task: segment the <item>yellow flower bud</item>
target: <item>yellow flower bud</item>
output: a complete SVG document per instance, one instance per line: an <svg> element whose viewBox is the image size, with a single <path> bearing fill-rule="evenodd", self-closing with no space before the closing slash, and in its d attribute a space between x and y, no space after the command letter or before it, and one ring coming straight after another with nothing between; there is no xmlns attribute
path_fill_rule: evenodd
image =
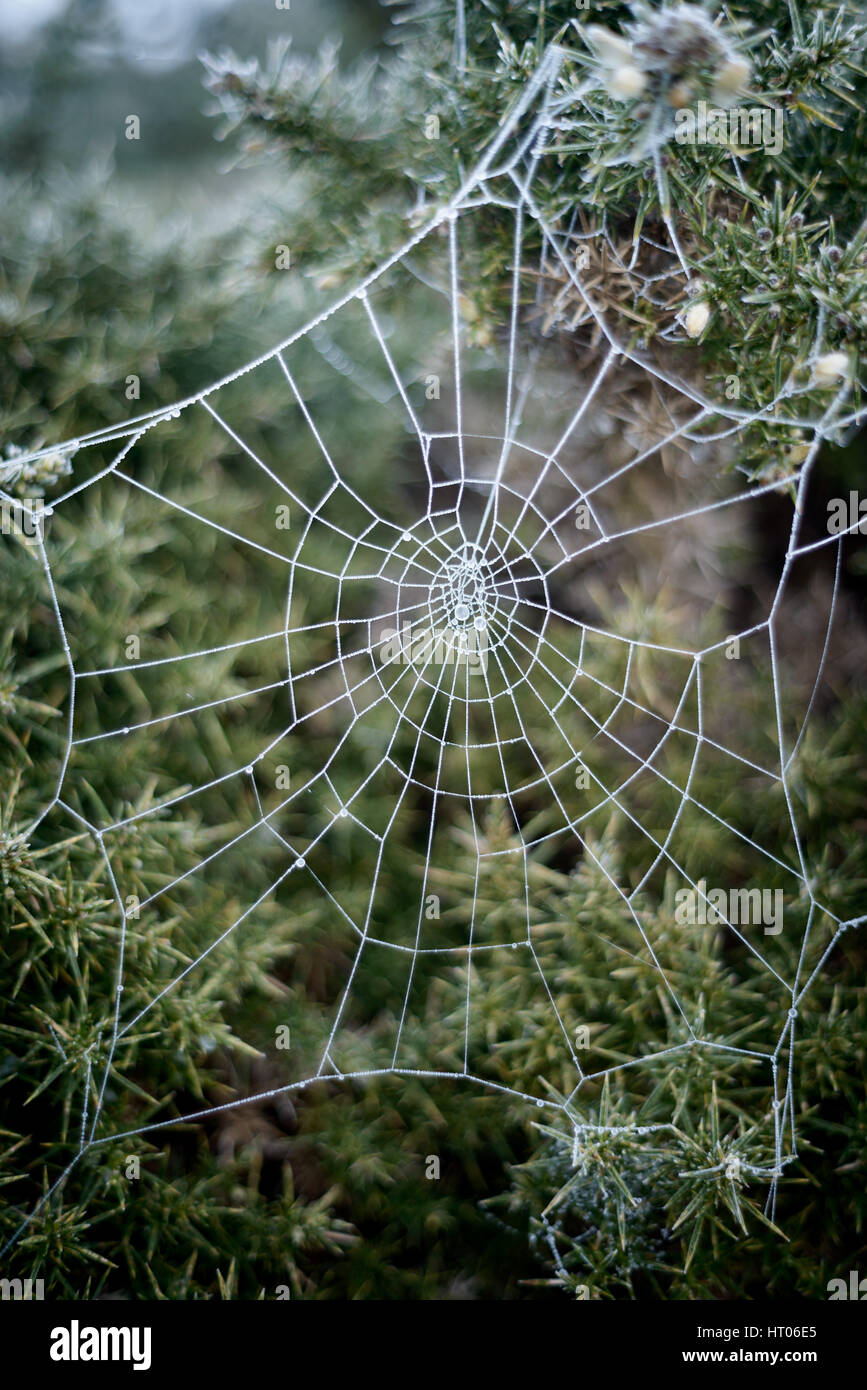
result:
<svg viewBox="0 0 867 1390"><path fill-rule="evenodd" d="M848 376L850 364L848 355L841 351L832 351L817 358L813 365L813 372L815 384L824 387L831 387Z"/></svg>
<svg viewBox="0 0 867 1390"><path fill-rule="evenodd" d="M618 100L628 100L636 98L644 91L646 84L646 77L638 68L631 64L624 64L610 72L606 79L606 89L611 96Z"/></svg>
<svg viewBox="0 0 867 1390"><path fill-rule="evenodd" d="M706 301L702 300L691 304L682 317L685 330L689 337L696 338L700 336L709 322L710 316L710 307Z"/></svg>

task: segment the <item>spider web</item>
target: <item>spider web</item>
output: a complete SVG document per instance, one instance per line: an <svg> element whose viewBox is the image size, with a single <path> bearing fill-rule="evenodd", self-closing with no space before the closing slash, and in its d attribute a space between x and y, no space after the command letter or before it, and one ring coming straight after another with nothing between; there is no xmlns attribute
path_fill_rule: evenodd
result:
<svg viewBox="0 0 867 1390"><path fill-rule="evenodd" d="M800 527L812 466L824 437L853 424L844 384L821 418L798 414L803 387L793 380L758 414L705 394L634 343L596 299L576 251L591 234L543 216L532 190L564 104L555 84L561 55L551 49L454 198L429 213L407 243L359 285L263 356L178 404L76 440L75 481L48 509L57 515L84 490L134 489L151 499L156 520L182 516L213 533L216 566L226 545L247 547L284 576L286 600L267 632L151 660L83 667L77 651L75 610L65 611L42 533L37 545L69 672L68 739L54 797L27 834L50 814L66 816L98 846L116 901L120 927L115 1004L103 1045L87 1062L77 1159L106 1144L329 1080L395 1073L476 1082L557 1112L582 1139L581 1091L610 1073L701 1049L762 1070L775 1137L770 1192L795 1151L794 1049L799 1005L843 931L864 919L842 920L814 895L790 774L822 677L838 593L841 536L804 544ZM146 1023L150 1010L247 922L265 899L303 882L353 934L354 955L312 1073L273 1089L118 1133L108 1125L107 1085L123 1040ZM737 483L712 466L756 419L807 438L786 553L767 618L706 647L673 646L592 620L592 575L617 575L647 588L647 571L630 568L633 546L646 541L694 558L699 573L707 523L744 527L751 507L780 484ZM242 788L255 809L246 826L135 907L156 912L179 891L203 892L216 865L257 851L264 836L285 855L275 880L132 1017L123 1007L124 959L131 917L127 887L116 872L114 847L137 820L199 813L213 789ZM783 882L803 939L797 972L789 979L764 924L721 919L739 958L775 978L780 1012L765 1021L767 1039L751 1048L718 1041L696 998L687 998L647 934L643 905L673 882L706 905L711 874L689 876L689 840L703 819L737 843L748 880ZM624 1062L588 1068L534 939L537 863L556 854L597 866L629 923L623 956L649 964L680 1037ZM116 739L133 765L136 735L179 724L196 740L202 715L220 721L224 765L193 786L121 819L97 821L76 793L91 745ZM232 690L125 725L82 734L78 708L99 709L98 691L132 671L140 681L255 646L274 652L274 679L263 688L232 677ZM516 952L555 1031L573 1087L563 1096L522 1075L520 1018L511 1041L519 1084L505 1085L491 1067L482 1026L492 974L505 952ZM793 571L828 545L837 545L836 572L813 696L792 728L779 645ZM209 498L185 501L184 431L211 430L242 479L252 475L267 502L234 531L208 513ZM344 377L347 414L366 396L403 432L401 473L389 489L359 461L376 453L377 435L335 448L315 402L318 374L327 369ZM500 344L472 342L467 295L484 283L485 212L493 207L515 225L511 312ZM763 764L744 751L726 705L727 650L735 640L771 670L770 740ZM765 846L700 797L699 770L710 766L741 797L759 782L784 798L791 832L787 847ZM604 226L591 237L650 300L683 265L673 227L667 248L642 235L627 252ZM547 329L560 310L589 326L598 345L590 369L568 390L552 391L544 374ZM381 977L393 993L393 1029L379 1042L381 1065L357 1068L347 1026L359 982ZM623 381L651 382L662 425L646 438L624 430L622 463L609 468L600 426ZM436 1007L437 972L458 964L465 970L464 1004L452 1019L452 1049L426 1059L408 1040L408 1020ZM390 848L402 819L412 816L421 859L408 913L389 911ZM643 851L642 871L623 883L600 848L600 832L612 811ZM472 850L476 875L459 911L439 917L437 907L454 860L456 824ZM167 431L176 468L159 491L137 472L137 444L154 431ZM234 757L245 701L275 692L273 727L260 730L255 756ZM304 739L325 750L316 771L275 796L272 770ZM400 327L408 300L423 310L439 372L420 377L417 342L407 347ZM280 406L270 434L244 416L250 378L266 380ZM513 911L497 915L482 906L489 875L512 875ZM655 250L660 270L650 282L634 271L638 251ZM660 673L658 702L638 691L637 671ZM648 809L647 786L667 792L668 821ZM291 529L275 533L270 503L290 509ZM537 264L526 260L527 228L542 239ZM300 440L314 451L315 467L295 467ZM560 284L554 311L542 312L543 289ZM361 886L351 879L365 853L374 861ZM50 451L17 457L6 478ZM675 487L671 451L690 467ZM508 828L499 841L489 832L492 813Z"/></svg>

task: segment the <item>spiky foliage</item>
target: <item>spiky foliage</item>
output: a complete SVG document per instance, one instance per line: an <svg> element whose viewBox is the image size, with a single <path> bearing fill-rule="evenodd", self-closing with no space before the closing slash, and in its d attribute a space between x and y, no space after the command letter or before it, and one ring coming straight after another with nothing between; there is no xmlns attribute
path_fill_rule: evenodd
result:
<svg viewBox="0 0 867 1390"><path fill-rule="evenodd" d="M845 351L854 376L867 340L867 244L864 226L865 21L860 6L740 3L719 14L700 5L628 6L608 0L576 13L569 0L539 5L469 4L467 69L456 78L453 57L454 5L444 0L420 9L396 60L382 73L371 67L341 81L333 51L324 51L314 71L281 48L264 67L226 54L209 61L209 82L248 156L265 148L304 163L334 229L325 237L313 219L298 232L302 255L333 283L377 261L385 242L416 210L418 198L441 201L458 186L487 133L534 70L546 42L560 43L565 52L559 92L572 101L550 135L549 148L557 153L534 184L534 196L549 221L566 223L577 201L585 219L575 244L591 251L603 227L630 240L643 228L666 240L658 217L674 208L686 263L669 278L664 297L645 284L656 267L639 260L645 283L636 294L634 274L606 280L606 308L626 319L636 341L652 343L696 300L710 307L699 333L703 372L716 381L737 377L744 406L761 408L773 400L786 380L808 385L815 348ZM702 101L776 111L784 133L780 146L737 144L737 135L719 144L677 142L675 109ZM800 439L759 423L746 435L740 461L761 479L793 479L803 458ZM487 279L474 290L474 312L499 325L497 281L506 277L512 245L507 223L492 216ZM612 83L610 39L600 45L599 32L614 34L627 54L619 60L641 76L636 93L620 93ZM816 383L816 410L827 404L827 385ZM564 324L570 321L569 295L557 302ZM365 187L364 222L352 189Z"/></svg>

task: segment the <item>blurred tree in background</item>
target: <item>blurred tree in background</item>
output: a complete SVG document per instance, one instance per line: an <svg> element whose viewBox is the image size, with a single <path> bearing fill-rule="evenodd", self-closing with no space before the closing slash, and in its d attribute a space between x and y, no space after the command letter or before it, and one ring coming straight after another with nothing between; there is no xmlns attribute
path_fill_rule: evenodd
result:
<svg viewBox="0 0 867 1390"><path fill-rule="evenodd" d="M276 893L121 1040L106 1093L115 1133L220 1105L210 1117L87 1152L5 1256L4 1273L46 1278L52 1296L209 1297L408 1298L552 1298L581 1289L595 1298L824 1297L827 1279L863 1261L865 1082L864 938L845 936L803 1004L797 1086L802 1159L784 1171L773 1225L763 1214L773 1134L755 1115L759 1086L740 1061L662 1060L586 1090L583 1117L599 1134L582 1142L511 1099L452 1083L391 1076L352 1086L327 1083L232 1110L231 1101L286 1084L285 1059L259 1042L290 1026L296 1065L319 1055L354 940L320 896ZM123 3L79 0L3 51L0 445L6 455L74 438L187 395L275 342L403 241L425 203L451 194L553 38L569 48L563 83L579 83L589 58L579 32L588 15L565 0L469 0L467 72L455 70L454 5L438 0L424 5L212 3L167 31L143 4L135 28ZM859 7L739 0L725 14L748 48L759 88L788 105L785 150L749 160L748 196L728 181L725 156L671 146L662 189L646 159L612 160L638 143L645 116L602 92L577 113L554 176L540 178L539 204L631 230L638 216L663 239L660 204L669 198L713 316L696 341L678 345L707 380L742 377L750 406L766 400L781 366L807 357L821 304L831 347L860 360L866 335L863 19ZM51 818L27 842L20 834L51 797L64 744L67 673L40 567L16 538L3 536L0 575L0 926L4 971L0 1016L4 1207L0 1235L7 1239L77 1155L80 1095L95 1073L113 1003L120 926L104 863L75 819ZM156 514L146 495L92 490L53 518L48 540L58 597L92 641L78 659L90 668L121 632L148 635L158 655L207 646L216 614L227 645L268 629L284 595L239 545L220 548L206 527ZM623 962L630 927L607 879L588 858L569 865L536 856L530 866L535 946L562 1013L597 1019L591 1051L600 1069L682 1040L650 970ZM822 856L810 869L840 918L856 913L864 888L865 615L863 542L846 545L841 616L797 772L798 816ZM685 627L708 643L764 612L784 550L801 439L757 425L719 466L781 483L749 535L724 527L705 536L710 574L739 573L708 619L674 567L663 585L652 541L642 555L647 592L627 592L605 573L609 620L648 640L676 643ZM204 891L174 894L165 912L133 923L125 946L124 1011L132 1018L275 880L276 852L257 842L257 853L216 868ZM222 752L220 720L204 715L195 738L154 727L134 746L93 743L75 810L129 818L210 775ZM262 499L203 424L184 421L142 439L136 467L156 490L184 458L183 499L236 531L254 527ZM218 787L205 808L130 821L115 868L144 900L244 826L251 806ZM677 934L669 895L640 905L649 942L673 960L673 978L714 1013L720 1041L745 1046L734 998L749 998L757 1020L772 1009L768 972L735 978L722 933ZM544 1075L554 1095L569 1088L548 1014L537 1013L526 968L504 959L477 1025L490 1047L490 1080L519 1088ZM82 729L97 729L270 679L266 657L250 647L227 653L202 677L167 675L158 692L130 677L80 701ZM305 362L318 410L342 427L366 489L390 487L403 433L373 398L348 413L342 380L311 350ZM485 274L467 288L465 314L476 346L502 342L510 285L508 219L488 210ZM453 1065L450 1024L467 990L459 966L442 973L429 1015L408 1024L408 1054ZM424 852L420 812L406 815L384 870L395 920L408 911ZM785 837L786 809L768 793L737 805L711 780L698 790L743 832ZM352 1045L357 1069L375 1066L392 1007L385 980L357 1002ZM864 456L858 442L824 453L809 537L822 533L821 499L858 485ZM454 824L454 865L436 887L458 925L475 869L467 825ZM768 733L768 676L744 662L736 715L761 748ZM684 275L663 306L642 303L635 332L653 344L697 294ZM599 858L627 880L638 862L628 827L613 814L594 842ZM586 323L550 322L567 374L595 350ZM372 861L335 836L332 873L361 893ZM483 919L507 920L517 888L504 873L480 885ZM264 693L232 731L252 759L276 697ZM820 652L824 592L804 591L797 644ZM254 375L242 382L245 413L266 436L275 392ZM738 875L727 839L706 833L693 858ZM406 355L426 340L423 310L410 299L397 331ZM59 454L26 489L46 492L82 462ZM311 441L293 441L292 477L313 477L319 460ZM489 848L509 846L511 828L492 816L482 829ZM296 770L311 773L333 731L321 729ZM592 19L618 29L629 7L599 2ZM613 313L634 312L634 285L611 286ZM781 939L781 974L794 975L801 938ZM645 671L648 702L671 696L663 674ZM274 247L288 239L297 270L274 272ZM141 117L142 141L123 141L127 115ZM510 1043L516 1019L531 1045L517 1055ZM123 388L132 373L142 381L135 408ZM439 1156L441 1180L425 1180L427 1156ZM441 140L424 135L429 114L440 116ZM206 47L204 96L196 50Z"/></svg>

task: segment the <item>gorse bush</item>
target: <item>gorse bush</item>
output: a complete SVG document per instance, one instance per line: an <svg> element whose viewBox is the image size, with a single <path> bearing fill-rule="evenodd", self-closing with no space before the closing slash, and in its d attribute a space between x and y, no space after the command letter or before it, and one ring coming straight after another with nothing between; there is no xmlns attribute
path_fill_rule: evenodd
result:
<svg viewBox="0 0 867 1390"><path fill-rule="evenodd" d="M282 46L261 63L223 52L204 61L220 134L277 186L291 172L304 195L267 225L172 243L119 217L105 183L20 182L3 201L3 495L45 499L92 479L45 523L50 577L28 537L2 535L0 896L4 1274L45 1279L52 1296L158 1298L824 1298L828 1280L863 1259L861 1162L867 1136L863 936L852 926L864 897L863 561L855 538L842 549L836 616L813 701L834 575L794 581L782 696L759 644L727 663L720 643L762 621L773 598L810 431L848 380L851 427L866 331L863 16L858 7L744 2L726 7L517 3L450 4L398 7L386 56L346 72L331 46L311 61ZM315 860L320 882L285 875L287 845L313 844L330 811L306 798L280 817L265 791L290 757L293 787L314 779L343 730L330 588L310 574L294 658L315 674L315 716L290 748L276 738L258 776L264 736L288 723L268 641L287 611L285 571L271 562L277 494L201 407L142 434L129 458L138 487L99 479L118 449L60 447L202 390L364 277L455 193L553 42L563 50L522 249L519 313L551 373L530 421L567 409L606 352L605 334L546 245L542 221L567 229L563 244L588 275L610 332L740 410L744 425L716 442L661 449L662 482L625 484L621 505L633 517L690 508L702 479L773 484L749 522L721 507L695 522L700 567L653 529L630 538L630 561L588 558L553 624L554 640L569 641L566 615L622 633L638 656L591 637L583 657L599 692L593 722L608 721L620 691L670 729L697 716L684 668L641 645L710 651L704 678L724 693L718 738L758 773L778 748L778 725L812 708L789 778L812 895L794 893L786 869L793 810L779 787L712 757L695 768L691 743L673 736L628 806L608 796L567 851L544 783L522 797L520 815L538 841L527 856L504 801L444 816L429 854L430 799L411 797L381 847L339 822ZM361 313L337 340L324 331L292 350L299 392L360 496L413 495L403 419L382 398ZM743 846L759 839L777 859L761 887L785 894L787 930L759 937L767 962L740 951L719 924L683 930L673 871L645 883L647 828L661 842L676 823L688 879L750 889L756 868ZM491 411L484 363L504 353L515 281L513 217L494 197L478 209L461 296L470 414ZM448 958L414 955L416 1005L401 1022L403 1071L460 1072L464 1042L488 1087L390 1071L406 971L397 951L360 973L344 1020L339 1069L371 1076L287 1089L318 1071L377 870L377 933L389 943L413 939L420 892L435 894ZM265 366L226 385L214 403L266 459L281 458L297 498L320 496L323 453L313 432L286 429L286 380ZM650 375L627 363L579 460L596 480L672 430L671 403ZM447 353L430 307L445 243L429 237L414 250L413 275L389 284L389 350L423 382ZM677 109L736 100L785 113L781 148L679 143ZM807 539L823 535L823 499L857 484L861 455L851 429L828 430L808 501ZM359 743L346 754L354 822L377 828L402 780L367 779L373 754ZM801 979L797 1049L778 1048L775 1111L765 1043L785 982ZM74 771L55 800L68 742L70 671L57 610L73 644L76 682ZM591 772L602 788L622 785L625 760L600 739ZM457 754L420 745L416 775L428 787ZM313 530L306 564L328 572L340 550ZM577 1097L563 1030L579 1042L586 1081ZM541 714L532 734L545 759L556 757L556 736ZM228 755L258 767L244 783L220 777ZM107 858L90 827L122 823ZM496 781L501 749L492 745L477 766ZM390 730L388 709L370 716L371 742ZM292 245L289 276L273 269L283 243ZM488 957L460 954L469 930ZM280 833L265 833L261 796ZM692 1029L718 1049L689 1046Z"/></svg>

